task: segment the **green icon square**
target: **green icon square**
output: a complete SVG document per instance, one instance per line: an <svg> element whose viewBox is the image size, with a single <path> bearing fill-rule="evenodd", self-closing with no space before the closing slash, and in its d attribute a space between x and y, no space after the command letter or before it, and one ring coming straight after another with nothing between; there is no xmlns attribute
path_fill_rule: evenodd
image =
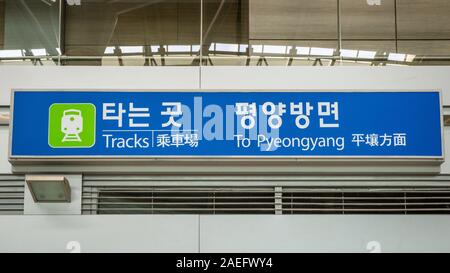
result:
<svg viewBox="0 0 450 273"><path fill-rule="evenodd" d="M50 106L49 111L49 117L48 140L49 146L53 148L88 148L94 146L95 142L95 136L96 109L94 105L89 103L55 103Z"/></svg>

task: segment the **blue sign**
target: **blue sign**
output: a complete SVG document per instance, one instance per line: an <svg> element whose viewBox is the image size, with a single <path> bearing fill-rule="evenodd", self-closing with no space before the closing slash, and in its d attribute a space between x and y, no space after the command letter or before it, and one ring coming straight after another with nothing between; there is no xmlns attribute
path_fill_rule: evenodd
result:
<svg viewBox="0 0 450 273"><path fill-rule="evenodd" d="M13 114L10 158L14 159L23 158L97 158L196 157L358 157L443 158L440 93L436 91L414 92L215 92L133 91L21 91L13 91Z"/></svg>

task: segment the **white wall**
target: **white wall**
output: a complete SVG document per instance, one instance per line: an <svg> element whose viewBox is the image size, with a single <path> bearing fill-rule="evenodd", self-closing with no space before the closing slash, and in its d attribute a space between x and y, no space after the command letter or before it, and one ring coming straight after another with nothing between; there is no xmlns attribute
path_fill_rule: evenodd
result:
<svg viewBox="0 0 450 273"><path fill-rule="evenodd" d="M312 90L355 90L359 89L380 90L417 90L426 89L430 90L439 89L443 90L444 105L450 106L450 67L437 66L433 67L292 67L231 67L227 66L219 67L84 67L75 66L69 67L51 66L47 67L31 66L0 66L0 105L9 105L11 88L38 89L46 88L55 89L188 89L260 89L271 89L278 90L287 89Z"/></svg>
<svg viewBox="0 0 450 273"><path fill-rule="evenodd" d="M448 232L450 225L450 216L428 216L394 215L389 216L365 215L358 216L352 215L315 215L291 216L287 215L258 216L234 215L232 216L200 216L200 228L202 232L200 236L200 251L205 252L339 252L367 252L367 244L374 241L379 244L382 252L450 252L450 236Z"/></svg>
<svg viewBox="0 0 450 273"><path fill-rule="evenodd" d="M70 67L52 66L6 66L0 66L0 105L10 105L10 89L17 89L120 89L195 89L199 88L199 67L87 67L74 66Z"/></svg>
<svg viewBox="0 0 450 273"><path fill-rule="evenodd" d="M308 251L338 252L343 251L367 252L367 244L374 240L383 252L400 251L437 251L450 252L450 218L446 216L374 216L322 216L318 215L310 216L204 216L192 215L188 216L170 215L111 216L65 215L61 216L40 215L0 216L0 251L42 251L67 252L66 246L69 241L78 241L83 252L112 251L178 252L255 251L265 252ZM450 67L202 67L93 67L0 67L0 105L9 105L9 90L13 88L90 89L224 89L289 89L312 90L327 89L331 90L366 89L374 90L439 89L443 90L444 104L450 107ZM11 169L6 157L8 127L0 127L0 173L10 173ZM450 163L443 163L442 174L450 174ZM445 129L445 142L450 144L450 129ZM450 148L446 145L446 153L450 155Z"/></svg>
<svg viewBox="0 0 450 273"><path fill-rule="evenodd" d="M86 215L80 216L0 216L0 252L71 252L66 249L68 243L74 241L80 244L82 252L198 252L198 216L193 215L183 216L165 216L161 215L145 216L90 216Z"/></svg>
<svg viewBox="0 0 450 273"><path fill-rule="evenodd" d="M434 90L438 89L443 91L443 101L445 106L450 106L450 67L437 66L435 67L403 67L397 66L375 67L349 67L345 66L341 67L274 67L263 67L259 66L249 67L202 67L202 80L201 85L203 89L269 89L280 90L284 89L315 90L425 90Z"/></svg>
<svg viewBox="0 0 450 273"><path fill-rule="evenodd" d="M9 162L8 161L8 155L9 135L9 131L8 127L0 125L0 174L6 174L11 173L11 166Z"/></svg>
<svg viewBox="0 0 450 273"><path fill-rule="evenodd" d="M0 105L10 105L10 89L145 89L202 89L206 90L235 89L239 90L246 89L256 90L261 89L281 90L285 89L312 90L433 90L439 89L443 91L444 106L450 106L450 67L437 66L433 67L402 67L398 66L376 67L265 67L156 67L114 67L36 66L0 66ZM4 152L0 156L0 173L6 173L11 172L11 166L4 159ZM7 149L8 141L3 137L7 134L4 127L0 127L0 152ZM437 172L439 167L408 168L412 172ZM82 167L66 168L66 172L75 172L81 169L88 171L94 171L98 169L90 165ZM397 171L396 166L386 165L380 166L380 170L388 170ZM450 164L445 163L441 169L442 173L450 174ZM317 171L313 168L302 170L303 166L299 166L298 171ZM118 171L116 167L109 168L105 166L105 171ZM38 165L34 171L49 170ZM449 142L450 133L446 132L445 142ZM135 168L141 172L149 167Z"/></svg>
<svg viewBox="0 0 450 273"><path fill-rule="evenodd" d="M84 215L80 216L0 216L0 252L68 252L67 243L75 241L81 248L81 252L369 252L368 246L375 245L382 252L450 252L450 218L446 216L408 216L404 215L384 216L344 216L340 215L328 216L313 215L309 216L281 216L275 215L267 216L245 215L237 216L199 215L171 215L97 216Z"/></svg>

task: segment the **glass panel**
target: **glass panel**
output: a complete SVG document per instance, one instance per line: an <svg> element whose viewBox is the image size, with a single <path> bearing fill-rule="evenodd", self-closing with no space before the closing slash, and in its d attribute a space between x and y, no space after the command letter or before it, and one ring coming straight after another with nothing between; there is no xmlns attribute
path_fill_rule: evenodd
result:
<svg viewBox="0 0 450 273"><path fill-rule="evenodd" d="M450 65L450 1L446 0L397 0L398 36L398 52L417 55L413 64L428 65Z"/></svg>
<svg viewBox="0 0 450 273"><path fill-rule="evenodd" d="M341 59L338 63L340 65L358 65L362 66L373 65L383 65L386 63L381 61L386 59L390 52L396 53L396 48L395 9L395 0L385 0L381 1L379 6L376 1L344 0L340 2L340 12L341 48L339 55Z"/></svg>
<svg viewBox="0 0 450 273"><path fill-rule="evenodd" d="M4 0L0 0L0 50L3 50L4 48L4 37L5 19L5 2Z"/></svg>
<svg viewBox="0 0 450 273"><path fill-rule="evenodd" d="M204 11L203 32L205 43L203 47L204 65L378 65L445 65L450 63L450 2L446 0L320 0L316 1L300 0L234 0L230 1L212 0L204 0L203 7Z"/></svg>
<svg viewBox="0 0 450 273"><path fill-rule="evenodd" d="M343 65L449 65L450 45L450 17L450 0L371 0L367 1L351 0L341 0L340 10L342 39L341 43L343 49L340 53ZM362 55L374 58L360 58L361 52L366 52Z"/></svg>
<svg viewBox="0 0 450 273"><path fill-rule="evenodd" d="M200 0L137 0L131 1L83 0L80 5L66 5L65 48L65 53L69 58L64 64L71 65L136 66L169 65L199 65L198 57L200 46Z"/></svg>
<svg viewBox="0 0 450 273"><path fill-rule="evenodd" d="M21 0L0 0L0 65L14 64L35 65L55 65L61 62L65 65L143 66L166 65L199 65L200 47L203 55L202 65L375 65L450 65L450 1L446 0L228 0ZM64 40L62 45L58 42L61 36Z"/></svg>
<svg viewBox="0 0 450 273"><path fill-rule="evenodd" d="M14 64L15 65L54 65L58 64L59 47L59 3L50 0L46 1L28 0L0 0L0 65Z"/></svg>
<svg viewBox="0 0 450 273"><path fill-rule="evenodd" d="M203 39L205 43L203 47L204 65L328 65L332 63L333 56L337 50L338 44L337 11L337 0L279 0L275 1L269 0L234 0L230 1L214 0L204 0Z"/></svg>
<svg viewBox="0 0 450 273"><path fill-rule="evenodd" d="M203 0L203 55L205 55L203 65L221 64L224 65L245 65L248 55L247 50L249 42L249 0Z"/></svg>

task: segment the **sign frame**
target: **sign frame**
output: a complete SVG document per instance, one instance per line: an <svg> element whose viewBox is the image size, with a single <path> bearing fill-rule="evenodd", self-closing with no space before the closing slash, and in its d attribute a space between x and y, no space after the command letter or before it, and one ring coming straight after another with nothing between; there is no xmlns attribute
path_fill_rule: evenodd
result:
<svg viewBox="0 0 450 273"><path fill-rule="evenodd" d="M11 164L25 162L46 162L59 163L82 162L134 162L171 161L184 161L188 160L205 161L234 161L236 160L270 162L283 160L284 161L325 161L329 162L340 161L359 161L362 159L368 162L372 161L377 162L396 161L430 161L442 164L445 160L445 148L442 89L385 89L296 89L190 89L122 89L100 88L88 89L84 88L76 89L18 88L12 88L10 96L10 117L9 130L8 159ZM238 92L242 93L283 92L293 92L291 93L305 92L362 93L379 92L393 93L410 92L435 92L439 93L441 141L441 156L366 156L350 155L340 156L294 155L290 156L282 155L260 156L230 156L226 156L176 155L158 155L126 156L102 155L90 156L86 155L68 156L22 156L12 155L13 124L14 122L14 98L16 92L44 92L143 92L147 93L152 92L176 92L183 93L187 92L210 93L215 93Z"/></svg>

